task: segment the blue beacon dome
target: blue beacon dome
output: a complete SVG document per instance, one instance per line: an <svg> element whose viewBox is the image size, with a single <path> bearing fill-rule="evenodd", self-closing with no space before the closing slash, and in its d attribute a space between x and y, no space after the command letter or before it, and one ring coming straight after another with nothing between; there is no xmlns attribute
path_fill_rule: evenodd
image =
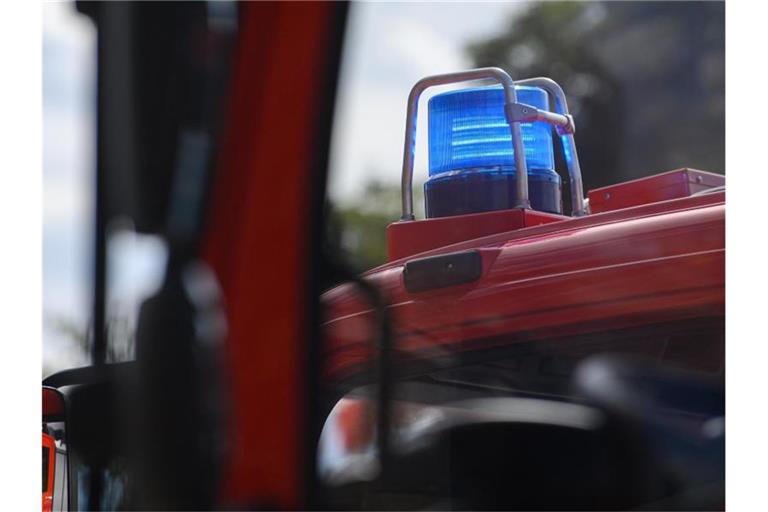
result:
<svg viewBox="0 0 768 512"><path fill-rule="evenodd" d="M515 202L515 177L516 169L509 125L504 114L504 94L501 85L446 92L432 97L428 103L429 157L429 178L425 184L426 217L433 218L514 208ZM529 197L533 210L562 214L561 179L554 169L552 130L549 124L540 121L531 123L520 123L528 171ZM548 95L544 90L534 87L516 86L518 101L545 110L549 108Z"/></svg>

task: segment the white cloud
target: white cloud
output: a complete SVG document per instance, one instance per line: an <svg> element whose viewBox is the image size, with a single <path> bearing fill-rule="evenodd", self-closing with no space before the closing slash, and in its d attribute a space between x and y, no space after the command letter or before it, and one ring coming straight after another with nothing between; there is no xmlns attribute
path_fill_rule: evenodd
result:
<svg viewBox="0 0 768 512"><path fill-rule="evenodd" d="M43 37L58 45L64 45L69 47L86 48L91 44L95 31L93 24L87 16L80 14L76 9L74 2L44 2L43 7Z"/></svg>
<svg viewBox="0 0 768 512"><path fill-rule="evenodd" d="M389 36L384 42L386 48L392 52L391 57L405 66L409 66L419 76L455 71L466 68L469 64L468 60L464 57L460 41L421 20L417 20L409 17L395 18L390 30L386 30Z"/></svg>
<svg viewBox="0 0 768 512"><path fill-rule="evenodd" d="M95 135L92 122L86 115L68 111L49 108L44 111L43 130L43 172L45 180L43 188L44 200L44 223L60 222L75 223L85 222L85 215L90 211L95 159L94 139Z"/></svg>
<svg viewBox="0 0 768 512"><path fill-rule="evenodd" d="M329 186L331 196L342 201L353 199L367 180L372 179L387 182L398 182L400 178L405 125L406 103L409 87L385 87L362 83L347 91L347 96L337 112L337 120L331 164L331 173ZM417 124L417 147L414 174L417 180L426 178L427 157L426 116L421 115ZM427 105L422 101L422 109Z"/></svg>

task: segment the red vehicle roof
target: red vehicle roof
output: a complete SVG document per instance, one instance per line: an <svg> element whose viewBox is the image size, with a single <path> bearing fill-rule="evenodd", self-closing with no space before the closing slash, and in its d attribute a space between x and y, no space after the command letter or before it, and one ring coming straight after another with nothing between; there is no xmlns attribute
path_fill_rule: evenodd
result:
<svg viewBox="0 0 768 512"><path fill-rule="evenodd" d="M419 258L469 250L479 250L482 263L481 276L473 282L416 293L406 291L403 276L404 264L417 255L401 258L365 273L365 277L380 288L390 305L397 351L417 357L433 357L439 353L476 350L502 344L668 321L724 315L725 195L724 191L652 203L578 218L568 218L455 243L417 254ZM352 285L344 284L322 295L327 311L326 331L328 354L327 376L339 380L357 372L371 354L372 312ZM492 215L520 215L524 212L515 211L465 216Z"/></svg>

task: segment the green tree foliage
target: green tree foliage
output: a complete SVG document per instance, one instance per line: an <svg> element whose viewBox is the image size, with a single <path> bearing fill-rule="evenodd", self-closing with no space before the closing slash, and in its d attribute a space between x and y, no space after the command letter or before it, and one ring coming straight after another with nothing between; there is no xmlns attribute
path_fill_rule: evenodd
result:
<svg viewBox="0 0 768 512"><path fill-rule="evenodd" d="M477 66L500 66L516 77L550 76L564 86L577 126L576 140L587 189L686 166L724 173L724 4L719 2L535 2L525 13L513 16L503 32L471 45L468 52ZM563 162L558 160L558 169L564 169Z"/></svg>
<svg viewBox="0 0 768 512"><path fill-rule="evenodd" d="M366 186L363 193L357 201L340 206L331 206L329 214L329 237L331 245L342 251L342 257L358 271L364 271L382 264L386 262L386 229L389 224L398 220L401 214L401 199L399 183L384 183L377 181L369 181ZM422 209L423 197L421 185L414 185L414 201L418 214L424 215L417 210Z"/></svg>

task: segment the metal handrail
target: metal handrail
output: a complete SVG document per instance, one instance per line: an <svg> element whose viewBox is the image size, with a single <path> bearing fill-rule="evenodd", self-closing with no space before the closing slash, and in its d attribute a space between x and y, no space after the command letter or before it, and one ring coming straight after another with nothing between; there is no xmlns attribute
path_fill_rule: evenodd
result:
<svg viewBox="0 0 768 512"><path fill-rule="evenodd" d="M573 212L576 216L588 213L583 196L580 168L573 138L574 126L573 118L569 115L564 93L557 83L547 78L535 78L516 82L520 84L534 84L548 91L555 99L556 113L538 109L532 106L518 103L515 88L515 83L508 73L499 68L489 67L453 73L429 76L418 81L410 91L406 116L406 125L401 182L402 221L414 221L413 194L412 188L418 103L421 95L428 88L441 85L470 81L491 79L502 85L505 97L505 115L510 126L516 170L516 185L515 208L530 209L527 169L520 125L520 122L543 121L556 126L563 142L570 177Z"/></svg>
<svg viewBox="0 0 768 512"><path fill-rule="evenodd" d="M401 221L407 221L414 220L412 184L415 146L416 124L419 98L424 91L430 87L474 80L491 79L501 84L504 90L506 104L517 104L517 96L512 78L503 69L491 67L425 77L418 81L411 90L408 100L401 186L402 212ZM530 203L528 198L527 167L525 160L523 143L519 122L510 122L510 126L516 166L518 170L516 184L516 207L530 208Z"/></svg>
<svg viewBox="0 0 768 512"><path fill-rule="evenodd" d="M570 130L558 130L564 150L566 163L569 175L572 215L577 217L589 214L589 207L584 197L582 176L574 138L575 127L572 123ZM548 92L554 99L555 108L556 112L569 118L573 124L573 119L569 112L565 93L558 83L548 77L536 77L515 82L519 85L528 85L538 87Z"/></svg>

